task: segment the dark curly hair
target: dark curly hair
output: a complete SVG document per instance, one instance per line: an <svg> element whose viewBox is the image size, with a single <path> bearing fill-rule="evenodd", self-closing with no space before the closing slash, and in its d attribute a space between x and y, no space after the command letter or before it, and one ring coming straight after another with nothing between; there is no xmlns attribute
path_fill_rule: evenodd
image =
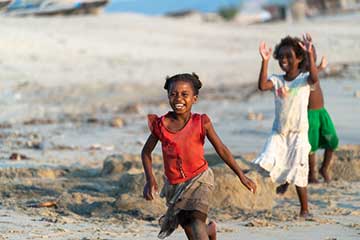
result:
<svg viewBox="0 0 360 240"><path fill-rule="evenodd" d="M303 59L298 66L300 70L302 70L306 69L307 55L304 50L300 47L299 42L303 42L299 39L301 38L296 37L286 36L285 38L281 39L280 43L275 46L275 51L274 49L273 57L277 60L279 60L279 52L282 47L287 46L291 47L294 51L297 58L301 57Z"/></svg>
<svg viewBox="0 0 360 240"><path fill-rule="evenodd" d="M167 77L166 80L164 87L167 91L169 94L169 92L171 85L172 84L178 81L182 81L186 82L191 83L192 86L194 91L194 94L197 95L199 94L199 90L202 86L202 84L200 80L199 79L198 75L193 72L192 74L187 73L179 74L175 75L171 77Z"/></svg>

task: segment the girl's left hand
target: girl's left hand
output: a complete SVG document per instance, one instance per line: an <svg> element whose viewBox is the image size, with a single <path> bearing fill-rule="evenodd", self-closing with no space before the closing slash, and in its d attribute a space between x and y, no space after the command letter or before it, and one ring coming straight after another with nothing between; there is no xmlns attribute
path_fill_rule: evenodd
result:
<svg viewBox="0 0 360 240"><path fill-rule="evenodd" d="M303 42L299 42L300 47L305 51L309 53L312 53L312 38L310 34L308 33L307 33L303 35Z"/></svg>
<svg viewBox="0 0 360 240"><path fill-rule="evenodd" d="M240 178L240 180L244 186L250 190L251 192L255 194L256 192L256 184L249 178L244 175Z"/></svg>

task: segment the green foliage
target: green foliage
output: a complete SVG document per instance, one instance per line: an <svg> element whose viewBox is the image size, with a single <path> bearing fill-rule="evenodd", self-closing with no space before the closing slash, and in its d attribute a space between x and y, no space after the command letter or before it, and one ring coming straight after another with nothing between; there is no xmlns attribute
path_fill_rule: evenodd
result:
<svg viewBox="0 0 360 240"><path fill-rule="evenodd" d="M237 6L225 6L223 7L222 7L218 10L218 14L223 18L228 21L231 21L237 15L239 11L239 7Z"/></svg>

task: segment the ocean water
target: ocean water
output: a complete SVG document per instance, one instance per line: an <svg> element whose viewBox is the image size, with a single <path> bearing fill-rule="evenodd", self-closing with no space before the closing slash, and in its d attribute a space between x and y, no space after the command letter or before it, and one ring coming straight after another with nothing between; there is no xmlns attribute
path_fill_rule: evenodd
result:
<svg viewBox="0 0 360 240"><path fill-rule="evenodd" d="M169 12L179 11L183 10L192 9L204 12L212 12L217 10L223 6L234 6L240 4L241 0L112 0L105 10L108 12L133 12L146 14L153 15L160 15Z"/></svg>
<svg viewBox="0 0 360 240"><path fill-rule="evenodd" d="M292 0L111 0L111 1L106 8L106 12L131 12L144 14L151 15L161 15L165 13L186 10L195 10L203 12L215 12L219 10L219 8L226 6L238 6L242 4L260 5L265 3L278 4L288 4Z"/></svg>

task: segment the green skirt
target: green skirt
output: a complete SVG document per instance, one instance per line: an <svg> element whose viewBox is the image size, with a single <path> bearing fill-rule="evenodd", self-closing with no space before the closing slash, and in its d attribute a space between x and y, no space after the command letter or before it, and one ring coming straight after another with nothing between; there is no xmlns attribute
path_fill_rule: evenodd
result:
<svg viewBox="0 0 360 240"><path fill-rule="evenodd" d="M339 140L333 123L328 113L324 107L320 109L308 109L309 133L308 131L309 142L311 146L311 153L315 152L319 149L330 149L335 150L338 146Z"/></svg>

